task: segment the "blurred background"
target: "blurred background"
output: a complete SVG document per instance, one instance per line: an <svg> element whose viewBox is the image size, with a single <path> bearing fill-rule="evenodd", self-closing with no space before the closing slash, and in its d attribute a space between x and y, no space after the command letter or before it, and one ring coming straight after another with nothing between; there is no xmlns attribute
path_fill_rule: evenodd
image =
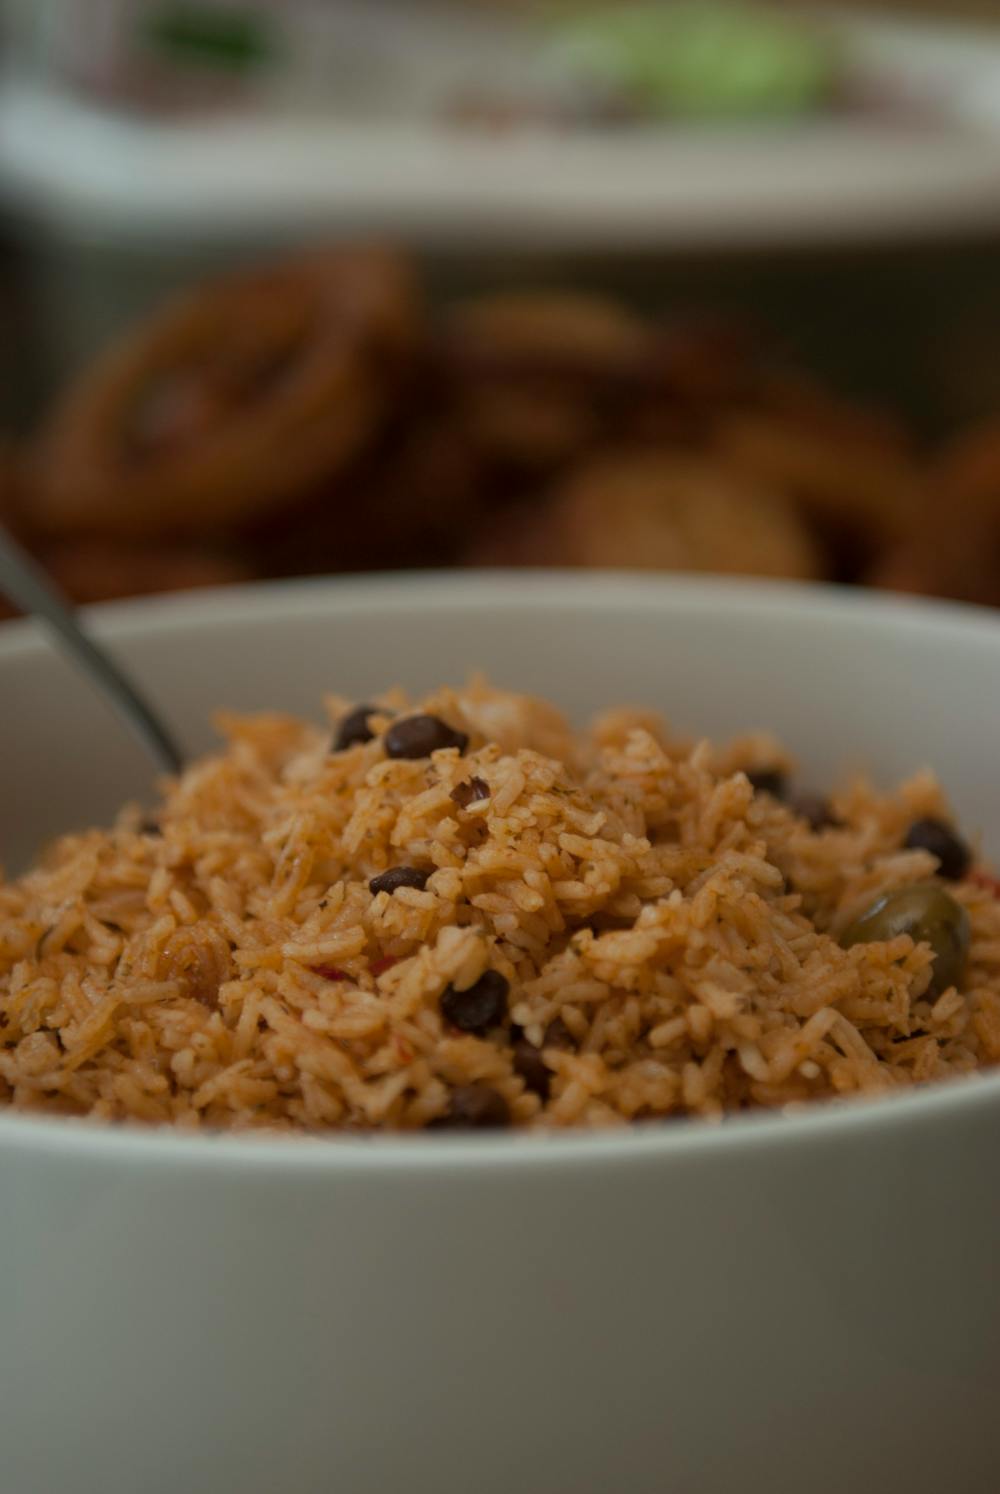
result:
<svg viewBox="0 0 1000 1494"><path fill-rule="evenodd" d="M672 0L0 0L0 512L78 602L248 578L432 565L610 565L818 578L1000 603L1000 6L980 0L848 6Z"/></svg>

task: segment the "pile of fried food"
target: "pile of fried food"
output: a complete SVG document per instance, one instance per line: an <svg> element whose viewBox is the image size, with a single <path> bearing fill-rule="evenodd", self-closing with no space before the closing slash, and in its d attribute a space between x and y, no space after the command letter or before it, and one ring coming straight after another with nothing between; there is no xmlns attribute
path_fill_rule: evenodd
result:
<svg viewBox="0 0 1000 1494"><path fill-rule="evenodd" d="M718 321L645 319L615 301L571 293L496 294L430 312L411 264L384 249L340 248L237 274L196 290L132 332L76 380L28 447L4 463L0 500L3 515L75 600L85 601L255 577L459 564L608 566L833 579L1000 604L1000 426L977 429L941 452L921 451L899 421L847 402L772 359L743 329Z"/></svg>

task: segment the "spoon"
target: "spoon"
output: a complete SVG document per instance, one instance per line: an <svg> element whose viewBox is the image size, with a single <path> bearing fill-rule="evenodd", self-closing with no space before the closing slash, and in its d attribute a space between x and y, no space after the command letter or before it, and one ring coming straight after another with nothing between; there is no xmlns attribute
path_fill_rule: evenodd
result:
<svg viewBox="0 0 1000 1494"><path fill-rule="evenodd" d="M0 524L0 590L24 613L32 615L47 627L73 662L84 670L103 693L120 718L156 762L158 770L177 775L183 767L183 759L174 739L134 687L104 650L93 641L83 629L71 605L59 592L48 576Z"/></svg>

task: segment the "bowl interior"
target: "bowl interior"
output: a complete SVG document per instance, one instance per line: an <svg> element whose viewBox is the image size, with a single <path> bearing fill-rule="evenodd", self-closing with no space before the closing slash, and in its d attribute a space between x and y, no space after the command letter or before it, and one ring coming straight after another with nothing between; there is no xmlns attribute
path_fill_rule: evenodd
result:
<svg viewBox="0 0 1000 1494"><path fill-rule="evenodd" d="M579 720L608 705L626 703L658 708L682 731L722 736L757 727L775 731L801 760L803 781L819 789L850 768L864 766L885 784L927 764L937 769L968 831L982 833L986 847L1000 845L1000 809L992 744L1000 738L1000 621L969 609L870 598L824 589L735 582L535 573L521 576L462 574L240 588L219 594L111 607L92 613L92 626L140 680L194 754L212 745L211 714L216 708L281 710L316 716L325 690L361 699L394 683L419 691L482 669L498 684L547 696ZM91 688L26 623L0 627L0 856L8 872L23 866L46 838L67 829L107 821L125 799L152 797L152 774L143 756Z"/></svg>

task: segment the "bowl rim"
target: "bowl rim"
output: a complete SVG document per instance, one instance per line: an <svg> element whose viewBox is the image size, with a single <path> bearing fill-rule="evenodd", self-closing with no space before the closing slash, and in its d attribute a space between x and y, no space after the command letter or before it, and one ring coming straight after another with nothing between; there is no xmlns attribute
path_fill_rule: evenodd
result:
<svg viewBox="0 0 1000 1494"><path fill-rule="evenodd" d="M982 640L992 634L1000 641L1000 611L971 603L882 592L839 583L666 572L532 567L515 571L496 568L355 573L245 582L87 605L79 610L87 625L108 642L159 636L220 623L258 622L263 614L286 619L375 607L399 610L417 604L454 612L526 604L553 611L568 609L608 610L637 605L663 613L707 610L716 615L786 616L800 609L842 627L886 626L890 631L923 631ZM33 621L19 618L0 623L0 659L47 649L46 638Z"/></svg>
<svg viewBox="0 0 1000 1494"><path fill-rule="evenodd" d="M604 1161L617 1165L654 1163L807 1144L829 1144L870 1133L942 1123L1000 1105L1000 1068L918 1087L901 1094L819 1101L788 1111L764 1111L728 1116L716 1123L695 1117L597 1131L509 1132L477 1136L386 1133L312 1135L186 1131L0 1111L0 1151L120 1162L139 1166L188 1167L282 1174L332 1176L372 1172L457 1171L563 1167L573 1169ZM98 637L112 643L185 633L194 628L321 615L333 617L367 609L400 610L418 605L457 613L529 605L544 610L613 611L635 607L660 615L710 610L714 617L793 617L804 612L839 629L942 636L996 647L1000 665L1000 614L968 604L867 593L843 586L738 578L600 571L576 572L540 569L522 572L480 571L390 573L266 582L110 603L84 609L85 620ZM32 621L0 623L0 666L42 653L48 645Z"/></svg>

